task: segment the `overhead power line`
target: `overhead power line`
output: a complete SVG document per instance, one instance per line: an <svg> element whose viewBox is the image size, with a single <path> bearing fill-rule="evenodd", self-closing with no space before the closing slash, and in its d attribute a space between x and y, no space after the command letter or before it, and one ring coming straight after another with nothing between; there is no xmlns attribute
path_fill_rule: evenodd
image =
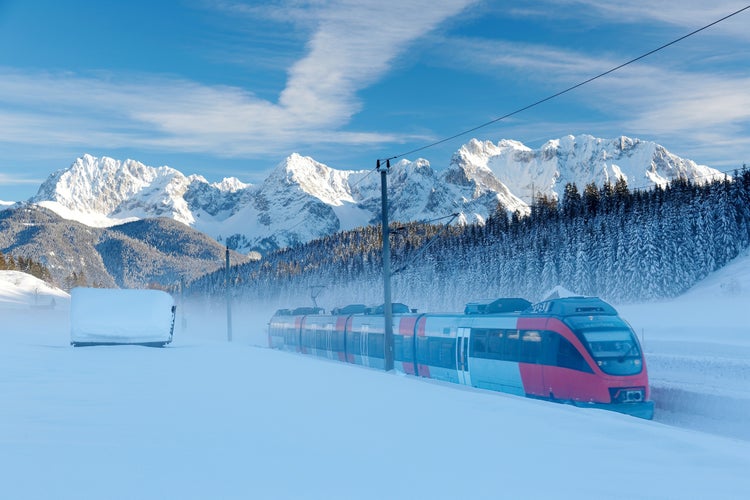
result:
<svg viewBox="0 0 750 500"><path fill-rule="evenodd" d="M396 159L431 148L473 132L508 118L565 94L634 63L705 30L728 19L741 13L746 10L750 9L750 5L746 6L680 37L621 64L606 71L551 95L513 111L494 119L471 128L428 144L382 160L383 161Z"/></svg>

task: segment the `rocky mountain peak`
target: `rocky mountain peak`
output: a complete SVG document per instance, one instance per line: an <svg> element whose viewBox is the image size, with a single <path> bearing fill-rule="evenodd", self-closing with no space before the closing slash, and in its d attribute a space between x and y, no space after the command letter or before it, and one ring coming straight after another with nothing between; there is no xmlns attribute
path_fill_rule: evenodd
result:
<svg viewBox="0 0 750 500"><path fill-rule="evenodd" d="M309 157L294 153L277 164L266 179L255 187L233 177L211 184L201 175L187 176L170 167L150 167L136 161L83 155L68 168L51 174L31 201L52 209L61 215L92 225L107 226L119 221L156 217L167 217L187 224L234 248L244 251L256 249L267 250L323 236L332 232L377 222L380 216L380 178L369 169L359 171L334 169ZM715 170L678 157L655 143L623 136L613 139L601 139L588 135L571 135L545 142L539 149L533 149L517 141L505 139L497 143L472 139L458 149L445 169L435 170L427 159L403 160L391 165L389 183L391 219L401 221L428 220L458 212L462 222L483 221L500 206L511 212L527 213L533 197L541 194L561 199L566 182L575 182L581 190L588 183L602 184L623 177L631 188L663 185L679 175L702 183L722 174Z"/></svg>

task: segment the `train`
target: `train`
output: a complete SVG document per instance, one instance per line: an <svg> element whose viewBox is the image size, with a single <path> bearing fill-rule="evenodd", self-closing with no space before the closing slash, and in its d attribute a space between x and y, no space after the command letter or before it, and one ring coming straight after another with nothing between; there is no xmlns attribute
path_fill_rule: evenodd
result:
<svg viewBox="0 0 750 500"><path fill-rule="evenodd" d="M533 398L571 404L582 407L607 409L646 419L653 419L654 404L650 397L647 369L641 345L633 330L611 305L598 297L565 297L534 303L521 298L504 298L466 303L463 313L420 313L400 303L392 304L394 369L401 373ZM268 323L268 347L381 369L385 369L385 319L382 306L369 309L360 303L326 312L319 308L278 309Z"/></svg>

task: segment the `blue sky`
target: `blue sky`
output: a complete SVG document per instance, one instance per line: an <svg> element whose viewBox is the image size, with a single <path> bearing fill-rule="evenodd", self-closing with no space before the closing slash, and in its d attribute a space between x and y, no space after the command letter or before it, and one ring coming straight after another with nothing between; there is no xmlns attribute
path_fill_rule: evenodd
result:
<svg viewBox="0 0 750 500"><path fill-rule="evenodd" d="M231 175L255 184L294 151L339 169L373 168L377 158L398 155L504 115L611 68L747 5L747 1L631 1L559 0L518 2L454 0L281 0L265 2L230 0L113 1L91 0L0 0L0 200L21 200L32 196L49 173L68 166L81 154L135 159L152 166L166 165L216 181ZM485 140L515 139L533 147L563 135L584 133L606 138L626 135L660 143L674 153L726 171L750 162L750 9L714 27L582 88L471 134L407 157L426 157L437 170L447 167L452 153L473 137Z"/></svg>

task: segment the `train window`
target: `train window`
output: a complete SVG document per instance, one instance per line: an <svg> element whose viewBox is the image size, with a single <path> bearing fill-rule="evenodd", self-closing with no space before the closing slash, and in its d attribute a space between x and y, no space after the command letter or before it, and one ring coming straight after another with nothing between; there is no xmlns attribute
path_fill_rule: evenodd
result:
<svg viewBox="0 0 750 500"><path fill-rule="evenodd" d="M521 335L521 352L520 361L527 363L538 363L541 357L542 339L542 334L538 331L523 331Z"/></svg>
<svg viewBox="0 0 750 500"><path fill-rule="evenodd" d="M488 349L489 357L493 359L505 359L504 356L505 345L504 341L505 333L501 330L492 330L488 332Z"/></svg>
<svg viewBox="0 0 750 500"><path fill-rule="evenodd" d="M487 351L487 330L483 329L471 329L471 356L478 357L484 357L484 355Z"/></svg>
<svg viewBox="0 0 750 500"><path fill-rule="evenodd" d="M372 358L377 358L384 359L384 335L380 334L374 334L371 332L368 336L368 356Z"/></svg>
<svg viewBox="0 0 750 500"><path fill-rule="evenodd" d="M331 343L331 347L332 351L337 352L344 352L344 336L342 332L335 330L330 333Z"/></svg>
<svg viewBox="0 0 750 500"><path fill-rule="evenodd" d="M589 350L600 369L611 375L631 375L641 372L642 368L640 349L632 331L623 329L617 330L613 329L600 331L596 330L587 330L582 333L588 343Z"/></svg>
<svg viewBox="0 0 750 500"><path fill-rule="evenodd" d="M361 336L360 332L356 331L355 332L351 332L348 344L348 353L354 355L361 355L360 338Z"/></svg>
<svg viewBox="0 0 750 500"><path fill-rule="evenodd" d="M593 371L576 347L569 341L563 337L560 337L559 340L557 356L557 366L574 370L593 373Z"/></svg>
<svg viewBox="0 0 750 500"><path fill-rule="evenodd" d="M311 331L306 329L302 331L302 345L305 347L313 347L314 343L314 338Z"/></svg>
<svg viewBox="0 0 750 500"><path fill-rule="evenodd" d="M542 336L541 332L537 331L523 331L522 334L522 340L526 342L537 342L537 343L541 342Z"/></svg>
<svg viewBox="0 0 750 500"><path fill-rule="evenodd" d="M326 332L321 330L316 330L314 333L315 337L316 345L315 345L317 349L327 350L326 339Z"/></svg>
<svg viewBox="0 0 750 500"><path fill-rule="evenodd" d="M442 343L441 339L435 338L430 338L428 342L428 364L434 366L439 366L440 352L440 348Z"/></svg>
<svg viewBox="0 0 750 500"><path fill-rule="evenodd" d="M434 365L446 368L456 369L456 339L440 339L440 356L438 362Z"/></svg>
<svg viewBox="0 0 750 500"><path fill-rule="evenodd" d="M399 335L394 335L394 359L397 361L402 361L411 363L414 361L413 356L413 336L406 337Z"/></svg>
<svg viewBox="0 0 750 500"><path fill-rule="evenodd" d="M433 337L423 337L418 340L418 362L437 367L453 369L456 369L456 343L455 339L449 339Z"/></svg>
<svg viewBox="0 0 750 500"><path fill-rule="evenodd" d="M285 344L292 345L298 345L298 339L297 330L294 328L286 328L283 333L284 333L284 339Z"/></svg>
<svg viewBox="0 0 750 500"><path fill-rule="evenodd" d="M413 337L409 337L407 341L406 337L403 342L403 348L402 361L412 363L416 361L415 358L415 354L414 347L415 349L414 341Z"/></svg>
<svg viewBox="0 0 750 500"><path fill-rule="evenodd" d="M506 338L504 344L503 359L510 361L520 361L520 352L521 348L520 341L520 330L510 330L506 332Z"/></svg>
<svg viewBox="0 0 750 500"><path fill-rule="evenodd" d="M425 336L418 336L416 340L417 346L417 362L420 364L430 364L430 347L429 342L430 338Z"/></svg>
<svg viewBox="0 0 750 500"><path fill-rule="evenodd" d="M404 361L404 353L403 344L404 346L403 336L399 335L394 335L394 361Z"/></svg>

